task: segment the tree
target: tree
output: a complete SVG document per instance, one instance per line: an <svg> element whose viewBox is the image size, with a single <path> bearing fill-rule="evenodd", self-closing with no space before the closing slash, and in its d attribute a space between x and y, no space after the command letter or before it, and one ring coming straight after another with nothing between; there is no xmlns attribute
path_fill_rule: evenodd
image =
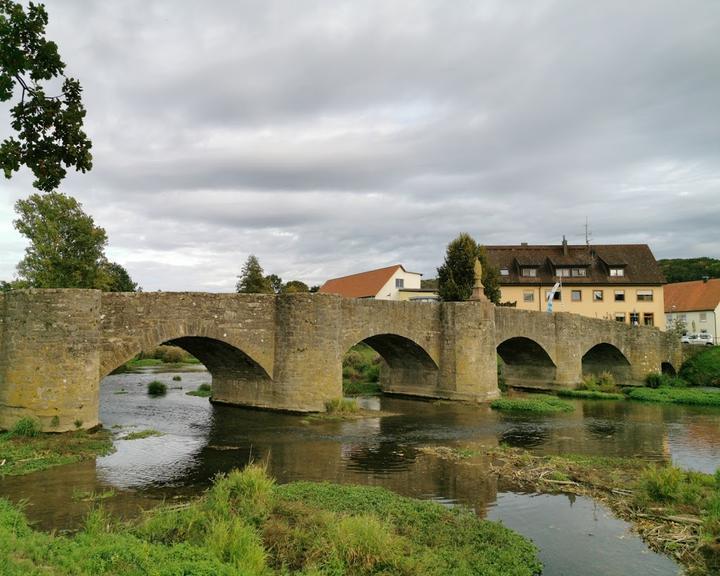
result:
<svg viewBox="0 0 720 576"><path fill-rule="evenodd" d="M281 291L283 293L305 293L310 292L309 287L304 282L296 280L291 280L284 284Z"/></svg>
<svg viewBox="0 0 720 576"><path fill-rule="evenodd" d="M43 191L54 191L66 175L68 166L84 173L92 168L91 143L83 130L83 121L86 114L81 98L82 89L78 80L64 76L65 63L60 59L56 44L45 39L45 28L48 22L48 16L43 5L30 3L26 13L21 4L8 0L0 0L0 102L9 101L15 94L19 101L11 109L11 126L17 133L17 138L9 137L0 144L0 167L8 179L25 164L35 175L34 186ZM63 78L60 96L47 96L45 84Z"/></svg>
<svg viewBox="0 0 720 576"><path fill-rule="evenodd" d="M482 278L485 296L496 305L500 301L499 272L488 261L486 252L483 247L478 245L472 237L465 233L462 233L448 245L443 265L437 269L438 275L438 291L441 298L446 301L464 301L469 299L472 293L475 282L475 260L480 259L483 271Z"/></svg>
<svg viewBox="0 0 720 576"><path fill-rule="evenodd" d="M26 281L29 286L37 288L91 288L106 289L109 283L108 276L105 270L107 263L104 253L107 242L107 237L104 229L95 225L92 217L84 213L81 205L73 198L57 192L52 192L45 194L33 194L28 199L16 201L15 209L19 216L14 222L15 228L31 241L25 252L25 256L17 267L20 279Z"/></svg>
<svg viewBox="0 0 720 576"><path fill-rule="evenodd" d="M271 274L265 277L271 288L273 292L277 294L281 292L283 285L282 278L275 274Z"/></svg>
<svg viewBox="0 0 720 576"><path fill-rule="evenodd" d="M662 259L658 261L668 283L672 283L699 280L703 279L703 277L712 278L720 278L720 259L705 257L697 258L679 259Z"/></svg>
<svg viewBox="0 0 720 576"><path fill-rule="evenodd" d="M120 264L113 262L104 262L102 266L107 284L105 288L107 291L114 292L134 292L138 291L137 283L133 282L127 270Z"/></svg>
<svg viewBox="0 0 720 576"><path fill-rule="evenodd" d="M239 279L236 285L236 291L239 293L273 293L273 289L270 283L264 274L263 270L256 256L250 254L243 267Z"/></svg>

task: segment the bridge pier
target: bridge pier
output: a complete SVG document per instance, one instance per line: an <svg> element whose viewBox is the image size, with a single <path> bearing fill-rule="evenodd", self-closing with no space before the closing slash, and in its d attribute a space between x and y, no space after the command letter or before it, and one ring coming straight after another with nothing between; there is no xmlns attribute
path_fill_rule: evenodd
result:
<svg viewBox="0 0 720 576"><path fill-rule="evenodd" d="M101 303L99 290L63 290L13 290L0 297L0 429L8 429L21 418L30 417L38 420L44 430L61 432L82 428L91 428L98 425L100 340L99 323Z"/></svg>

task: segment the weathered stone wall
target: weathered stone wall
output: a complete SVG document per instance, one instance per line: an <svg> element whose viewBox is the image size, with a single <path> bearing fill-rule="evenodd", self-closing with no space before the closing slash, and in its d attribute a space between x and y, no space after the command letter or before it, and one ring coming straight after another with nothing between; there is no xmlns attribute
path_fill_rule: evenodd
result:
<svg viewBox="0 0 720 576"><path fill-rule="evenodd" d="M28 416L37 418L46 430L64 431L80 427L86 428L98 425L98 404L100 331L98 323L100 314L100 292L91 290L25 290L8 292L3 298L3 321L0 359L0 429L10 427L20 418Z"/></svg>

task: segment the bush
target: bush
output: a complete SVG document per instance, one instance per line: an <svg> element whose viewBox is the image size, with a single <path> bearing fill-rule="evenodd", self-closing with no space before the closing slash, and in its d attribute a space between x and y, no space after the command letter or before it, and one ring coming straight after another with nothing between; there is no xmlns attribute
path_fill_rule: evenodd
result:
<svg viewBox="0 0 720 576"><path fill-rule="evenodd" d="M14 424L10 430L10 435L18 437L36 437L40 435L41 431L41 423L36 419L28 417L23 417Z"/></svg>
<svg viewBox="0 0 720 576"><path fill-rule="evenodd" d="M172 379L174 381L181 381L182 379L183 378L179 375L174 375Z"/></svg>
<svg viewBox="0 0 720 576"><path fill-rule="evenodd" d="M654 372L648 374L645 379L645 383L647 387L652 389L672 387L680 388L687 385L683 379L665 374Z"/></svg>
<svg viewBox="0 0 720 576"><path fill-rule="evenodd" d="M380 364L373 364L365 368L364 375L365 379L369 382L377 383L379 381L380 373Z"/></svg>
<svg viewBox="0 0 720 576"><path fill-rule="evenodd" d="M583 374L582 381L578 387L578 390L598 391L609 393L614 393L619 391L614 376L611 372L605 371L598 375L592 374Z"/></svg>
<svg viewBox="0 0 720 576"><path fill-rule="evenodd" d="M685 362L682 366L678 375L692 386L720 386L720 346L714 346L700 352Z"/></svg>
<svg viewBox="0 0 720 576"><path fill-rule="evenodd" d="M159 346L156 350L155 357L160 359L166 363L182 363L188 355L185 351L180 348L171 346Z"/></svg>
<svg viewBox="0 0 720 576"><path fill-rule="evenodd" d="M362 354L358 350L352 349L346 353L343 359L343 368L348 367L352 367L357 371L361 371L365 363L365 360Z"/></svg>
<svg viewBox="0 0 720 576"><path fill-rule="evenodd" d="M325 403L327 413L332 414L351 414L359 412L359 407L357 403L354 399L339 398L337 399L331 400Z"/></svg>
<svg viewBox="0 0 720 576"><path fill-rule="evenodd" d="M161 396L167 394L167 385L159 381L151 381L147 387L147 391L148 395L155 396Z"/></svg>
<svg viewBox="0 0 720 576"><path fill-rule="evenodd" d="M661 387L663 382L663 375L656 372L652 372L647 375L645 379L645 383L647 387L654 389Z"/></svg>

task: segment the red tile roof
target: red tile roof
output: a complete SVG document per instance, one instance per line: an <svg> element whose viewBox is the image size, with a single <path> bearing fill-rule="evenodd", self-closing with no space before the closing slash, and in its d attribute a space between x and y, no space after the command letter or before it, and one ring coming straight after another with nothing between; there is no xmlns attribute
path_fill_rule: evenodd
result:
<svg viewBox="0 0 720 576"><path fill-rule="evenodd" d="M711 279L706 282L701 280L669 284L665 285L664 290L665 313L696 311L701 311L714 310L720 302L720 279Z"/></svg>
<svg viewBox="0 0 720 576"><path fill-rule="evenodd" d="M399 268L405 270L400 264L388 267L328 280L320 287L319 292L324 293L337 294L349 298L375 297L377 294Z"/></svg>

